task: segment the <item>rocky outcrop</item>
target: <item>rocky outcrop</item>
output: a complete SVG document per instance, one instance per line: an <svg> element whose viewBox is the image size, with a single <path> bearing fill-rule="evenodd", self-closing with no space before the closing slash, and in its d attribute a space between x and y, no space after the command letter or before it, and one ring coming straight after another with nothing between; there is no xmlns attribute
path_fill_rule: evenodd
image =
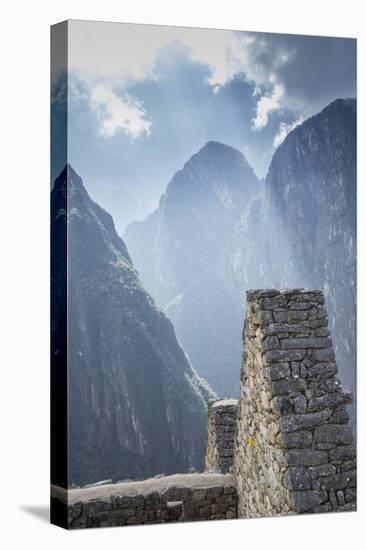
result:
<svg viewBox="0 0 366 550"><path fill-rule="evenodd" d="M286 514L354 510L356 497L356 465L352 434L346 407L352 400L352 393L343 390L340 380L336 377L337 365L328 327L324 296L320 291L295 289L281 292L272 290L247 292L247 312L244 335L244 352L234 458L234 473L237 482L238 500L238 516L243 517L259 517Z"/></svg>
<svg viewBox="0 0 366 550"><path fill-rule="evenodd" d="M115 481L129 478L140 479L160 473L187 472L191 466L203 470L206 430L206 400L213 395L193 370L183 350L177 341L172 323L155 305L153 300L142 286L124 243L116 233L112 218L90 198L79 176L69 165L56 180L52 193L53 268L52 287L53 312L52 331L53 380L67 380L68 439L64 446L67 451L68 470L63 479L53 479L53 483L82 485L111 477Z"/></svg>

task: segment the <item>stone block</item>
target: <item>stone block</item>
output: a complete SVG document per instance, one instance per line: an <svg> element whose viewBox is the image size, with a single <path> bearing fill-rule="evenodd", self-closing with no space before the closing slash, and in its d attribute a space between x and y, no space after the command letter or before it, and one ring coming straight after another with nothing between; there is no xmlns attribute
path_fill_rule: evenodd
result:
<svg viewBox="0 0 366 550"><path fill-rule="evenodd" d="M356 460L348 460L350 461L343 462L339 467L339 471L342 472L347 472L351 471L356 470L357 466L357 464Z"/></svg>
<svg viewBox="0 0 366 550"><path fill-rule="evenodd" d="M293 491L292 496L294 502L295 508L299 513L310 512L314 507L319 505L327 500L328 496L326 492L322 491L307 490L305 491Z"/></svg>
<svg viewBox="0 0 366 550"><path fill-rule="evenodd" d="M334 465L327 463L323 464L322 464L315 466L310 466L308 469L309 474L312 480L320 477L329 476L336 474L336 469Z"/></svg>
<svg viewBox="0 0 366 550"><path fill-rule="evenodd" d="M349 421L349 415L345 406L341 406L337 408L336 408L329 421L332 423L337 424L347 424Z"/></svg>
<svg viewBox="0 0 366 550"><path fill-rule="evenodd" d="M262 351L275 350L280 348L280 344L279 340L277 336L268 336L262 343Z"/></svg>
<svg viewBox="0 0 366 550"><path fill-rule="evenodd" d="M330 332L328 328L326 327L315 328L315 336L320 337L326 337L330 336Z"/></svg>
<svg viewBox="0 0 366 550"><path fill-rule="evenodd" d="M313 466L323 464L328 461L328 456L326 452L312 449L305 448L303 449L295 449L289 450L286 454L286 459L289 466L296 466L300 465L307 466Z"/></svg>
<svg viewBox="0 0 366 550"><path fill-rule="evenodd" d="M323 349L318 349L313 351L312 353L312 357L313 357L315 361L324 362L333 362L335 361L335 357L334 350L331 348L325 348Z"/></svg>
<svg viewBox="0 0 366 550"><path fill-rule="evenodd" d="M271 311L267 310L268 311L259 311L253 314L252 319L252 323L255 325L264 325L264 326L272 322L273 322L273 315Z"/></svg>
<svg viewBox="0 0 366 550"><path fill-rule="evenodd" d="M354 459L356 455L354 447L352 445L348 445L350 446L347 446L335 448L329 451L330 460L334 462L341 462L349 460Z"/></svg>
<svg viewBox="0 0 366 550"><path fill-rule="evenodd" d="M295 412L298 413L302 414L306 413L307 407L307 400L305 396L301 395L293 399L293 403Z"/></svg>
<svg viewBox="0 0 366 550"><path fill-rule="evenodd" d="M273 335L277 335L283 333L293 334L304 333L310 333L312 329L303 324L297 323L271 323L263 328L263 333L268 336Z"/></svg>
<svg viewBox="0 0 366 550"><path fill-rule="evenodd" d="M306 354L306 350L287 350L282 349L278 350L273 350L265 352L264 356L267 364L275 362L283 362L300 361L304 358Z"/></svg>
<svg viewBox="0 0 366 550"><path fill-rule="evenodd" d="M301 466L299 467L290 467L286 470L283 481L285 487L290 490L301 490L310 489L310 478L306 468Z"/></svg>
<svg viewBox="0 0 366 550"><path fill-rule="evenodd" d="M355 487L356 483L356 471L352 472L348 472L336 474L332 476L326 477L321 479L321 487L326 490L332 490L330 489L336 490L345 489L348 487Z"/></svg>
<svg viewBox="0 0 366 550"><path fill-rule="evenodd" d="M285 394L293 392L301 392L306 390L307 386L306 382L302 379L292 379L290 380L283 380L272 382L272 389L273 395L278 395Z"/></svg>
<svg viewBox="0 0 366 550"><path fill-rule="evenodd" d="M280 446L287 449L292 448L305 448L311 446L313 441L313 437L312 432L304 430L294 432L286 433L281 433L277 436L277 440Z"/></svg>
<svg viewBox="0 0 366 550"><path fill-rule="evenodd" d="M276 310L279 308L285 307L287 304L287 298L282 295L278 295L273 297L260 298L259 301L260 307L264 310Z"/></svg>
<svg viewBox="0 0 366 550"><path fill-rule="evenodd" d="M347 488L345 491L345 501L348 503L352 502L356 502L357 497L357 493L356 488Z"/></svg>
<svg viewBox="0 0 366 550"><path fill-rule="evenodd" d="M314 434L314 438L315 442L330 443L334 443L340 445L347 445L352 443L352 433L350 427L346 425L340 425L326 424L328 425L323 425L316 428Z"/></svg>
<svg viewBox="0 0 366 550"><path fill-rule="evenodd" d="M337 370L336 363L332 362L321 362L315 364L307 369L307 374L309 379L313 379L318 380L321 378L326 378L331 377L337 374Z"/></svg>
<svg viewBox="0 0 366 550"><path fill-rule="evenodd" d="M215 503L226 504L231 504L236 501L235 500L233 494L224 494L222 495L221 495L215 499Z"/></svg>
<svg viewBox="0 0 366 550"><path fill-rule="evenodd" d="M295 414L284 416L280 418L280 428L282 432L290 432L302 429L312 428L316 426L322 422L329 419L333 411L326 409L315 413L299 414Z"/></svg>
<svg viewBox="0 0 366 550"><path fill-rule="evenodd" d="M299 338L281 339L281 350L301 349L326 348L330 348L332 344L331 338L315 337L307 337L303 338Z"/></svg>
<svg viewBox="0 0 366 550"><path fill-rule="evenodd" d="M357 510L356 503L346 503L345 505L341 506L339 506L338 511L344 512L351 511L355 511Z"/></svg>
<svg viewBox="0 0 366 550"><path fill-rule="evenodd" d="M308 405L308 412L316 412L326 408L334 408L346 404L350 404L352 401L352 392L347 391L343 393L341 392L335 392L327 394L321 397L310 399Z"/></svg>
<svg viewBox="0 0 366 550"><path fill-rule="evenodd" d="M214 486L212 487L207 487L206 492L207 499L208 498L216 498L222 494L223 494L224 490L224 487L222 486Z"/></svg>
<svg viewBox="0 0 366 550"><path fill-rule="evenodd" d="M207 489L205 488L192 488L190 498L194 501L201 501L205 500L207 496Z"/></svg>
<svg viewBox="0 0 366 550"><path fill-rule="evenodd" d="M277 413L281 415L287 415L293 412L293 404L290 398L282 396L275 396L273 400L274 408Z"/></svg>
<svg viewBox="0 0 366 550"><path fill-rule="evenodd" d="M133 516L136 514L136 510L133 506L133 508L124 508L118 509L118 517L124 518L128 517Z"/></svg>
<svg viewBox="0 0 366 550"><path fill-rule="evenodd" d="M302 310L311 309L312 305L311 303L303 302L296 302L290 304L290 308L293 310Z"/></svg>
<svg viewBox="0 0 366 550"><path fill-rule="evenodd" d="M308 318L309 312L310 311L298 311L288 310L286 311L274 311L273 313L273 317L276 322L283 323L297 323L300 321L304 321Z"/></svg>
<svg viewBox="0 0 366 550"><path fill-rule="evenodd" d="M158 492L157 491L153 491L145 496L145 502L146 506L148 506L160 503L160 496Z"/></svg>
<svg viewBox="0 0 366 550"><path fill-rule="evenodd" d="M289 363L273 363L269 369L269 376L272 381L275 381L283 379L289 376L290 376L291 372L290 368Z"/></svg>

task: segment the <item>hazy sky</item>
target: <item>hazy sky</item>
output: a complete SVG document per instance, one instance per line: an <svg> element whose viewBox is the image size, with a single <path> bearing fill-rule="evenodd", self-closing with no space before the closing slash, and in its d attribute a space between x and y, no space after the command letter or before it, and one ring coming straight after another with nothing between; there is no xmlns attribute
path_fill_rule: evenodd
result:
<svg viewBox="0 0 366 550"><path fill-rule="evenodd" d="M68 159L82 177L92 197L112 213L119 231L132 219L143 217L157 205L160 196L175 171L209 140L218 140L233 146L242 151L260 178L265 176L274 150L295 125L319 111L335 98L356 96L356 40L329 38L125 24L70 21L69 26L69 123Z"/></svg>

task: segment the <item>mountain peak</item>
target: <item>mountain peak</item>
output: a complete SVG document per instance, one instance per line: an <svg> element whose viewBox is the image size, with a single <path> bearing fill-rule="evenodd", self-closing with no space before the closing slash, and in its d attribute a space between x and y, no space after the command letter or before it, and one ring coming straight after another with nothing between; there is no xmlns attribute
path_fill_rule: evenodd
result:
<svg viewBox="0 0 366 550"><path fill-rule="evenodd" d="M159 303L163 307L173 299L209 265L217 261L219 251L225 247L229 236L245 206L260 190L261 184L253 171L241 153L232 147L216 141L209 141L185 163L181 170L177 171L170 182L160 200L159 207L152 217L134 226L130 226L124 235L136 265L145 283Z"/></svg>
<svg viewBox="0 0 366 550"><path fill-rule="evenodd" d="M339 98L327 105L324 109L293 129L286 137L282 144L278 147L273 156L266 179L270 178L276 163L282 162L285 167L288 159L292 158L292 170L300 170L301 163L307 159L307 155L311 154L313 160L319 166L333 158L333 166L327 167L331 170L344 159L345 155L351 151L355 152L354 144L356 133L356 98Z"/></svg>
<svg viewBox="0 0 366 550"><path fill-rule="evenodd" d="M239 150L231 146L215 140L210 140L196 153L192 156L188 162L198 159L203 158L211 157L220 163L224 159L228 159L244 162L249 168L250 166L245 157Z"/></svg>
<svg viewBox="0 0 366 550"><path fill-rule="evenodd" d="M214 140L210 140L206 142L206 143L199 151L199 153L206 150L228 150L237 151L237 150L230 146L222 142Z"/></svg>
<svg viewBox="0 0 366 550"><path fill-rule="evenodd" d="M334 111L340 109L351 109L355 111L356 109L356 98L337 98L325 107L319 114L324 113L322 112Z"/></svg>
<svg viewBox="0 0 366 550"><path fill-rule="evenodd" d="M75 189L85 190L85 188L82 179L74 169L70 163L66 163L64 167L60 173L55 180L54 187L55 190L60 189L64 189L67 182L69 190L71 187Z"/></svg>
<svg viewBox="0 0 366 550"><path fill-rule="evenodd" d="M117 233L112 217L105 210L92 200L87 191L81 178L68 162L56 179L51 195L51 203L55 222L60 216L65 223L67 218L69 222L82 221L92 227L94 227L94 234L95 242L106 243L109 251L114 251L115 255L121 258L132 266L132 262L124 242Z"/></svg>
<svg viewBox="0 0 366 550"><path fill-rule="evenodd" d="M328 117L331 117L331 123L336 124L340 117L343 124L345 122L344 117L353 117L355 120L356 114L356 98L338 98L330 103L321 111L307 120L301 125L296 128L307 127L316 124L323 120L328 121Z"/></svg>

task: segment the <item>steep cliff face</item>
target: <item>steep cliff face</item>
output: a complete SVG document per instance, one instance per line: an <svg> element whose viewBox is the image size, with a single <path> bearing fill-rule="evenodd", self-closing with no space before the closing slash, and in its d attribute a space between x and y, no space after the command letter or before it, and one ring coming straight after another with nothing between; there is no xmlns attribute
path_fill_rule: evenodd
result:
<svg viewBox="0 0 366 550"><path fill-rule="evenodd" d="M229 146L215 142L209 142L186 163L181 171L177 172L167 187L166 193L161 197L159 209L143 222L136 222L127 228L125 238L143 282L173 322L179 339L194 365L220 395L230 395L237 393L240 370L241 346L240 336L243 312L234 287L232 274L223 260L234 228L244 208L260 189L260 182L242 154Z"/></svg>
<svg viewBox="0 0 366 550"><path fill-rule="evenodd" d="M182 169L175 174L160 201L158 210L143 222L135 222L126 229L125 238L137 268L145 285L160 305L164 307L175 298L217 259L242 211L249 200L258 192L259 182L250 166L240 152L226 145L216 142L209 142L186 163Z"/></svg>
<svg viewBox="0 0 366 550"><path fill-rule="evenodd" d="M148 477L160 473L184 472L191 466L203 468L206 428L206 400L211 394L193 370L184 352L178 343L171 322L156 307L153 300L141 285L125 245L116 233L111 216L91 200L79 176L68 166L57 179L52 192L52 224L54 233L68 240L68 353L69 483L84 484L107 478L119 479ZM65 248L66 242L58 242L59 251ZM56 301L59 294L54 287L52 295ZM57 333L58 327L55 323L52 330ZM67 223L68 235L64 230Z"/></svg>
<svg viewBox="0 0 366 550"><path fill-rule="evenodd" d="M276 287L313 287L323 289L329 314L329 321L342 380L355 391L356 381L356 100L336 100L317 115L309 119L290 133L274 155L262 192L247 208L235 229L229 262L232 267L237 289L271 286Z"/></svg>

